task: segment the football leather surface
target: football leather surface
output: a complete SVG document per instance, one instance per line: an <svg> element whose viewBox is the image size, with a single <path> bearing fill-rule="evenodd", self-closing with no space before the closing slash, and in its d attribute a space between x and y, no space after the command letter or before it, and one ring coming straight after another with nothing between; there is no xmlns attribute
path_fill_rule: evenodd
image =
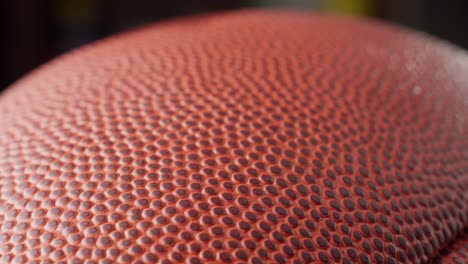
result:
<svg viewBox="0 0 468 264"><path fill-rule="evenodd" d="M57 58L19 80L0 95L0 263L293 263L465 263L468 259L468 56L466 52L445 42L420 33L370 20L288 11L253 10L192 17L152 25L94 43Z"/></svg>

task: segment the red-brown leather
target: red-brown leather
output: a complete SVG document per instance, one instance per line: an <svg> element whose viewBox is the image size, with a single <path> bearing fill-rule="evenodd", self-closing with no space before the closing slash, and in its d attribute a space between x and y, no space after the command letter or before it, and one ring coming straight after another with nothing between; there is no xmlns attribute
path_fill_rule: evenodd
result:
<svg viewBox="0 0 468 264"><path fill-rule="evenodd" d="M424 263L436 260L466 261L467 248L462 246L468 222L468 127L467 112L468 58L467 53L439 40L400 28L366 20L286 11L242 11L184 19L154 25L92 44L54 60L14 84L0 98L0 262L118 262L204 263L208 262L293 263L319 262L324 263Z"/></svg>
<svg viewBox="0 0 468 264"><path fill-rule="evenodd" d="M462 264L467 262L468 258L468 231L465 230L464 234L462 237L458 237L453 244L452 244L448 247L443 249L440 253L440 256L436 258L435 263L442 263L440 264L449 263L453 263Z"/></svg>

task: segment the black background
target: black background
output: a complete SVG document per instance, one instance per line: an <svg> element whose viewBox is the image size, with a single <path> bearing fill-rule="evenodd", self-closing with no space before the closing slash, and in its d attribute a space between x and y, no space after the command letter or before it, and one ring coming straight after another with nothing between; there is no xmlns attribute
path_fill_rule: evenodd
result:
<svg viewBox="0 0 468 264"><path fill-rule="evenodd" d="M362 15L374 17L424 31L447 40L468 50L468 1L412 0L339 0L335 1L346 4L354 4L357 10L352 11L336 8L323 8L331 3L326 0L204 0L171 0L167 1L147 0L45 0L41 1L31 0L2 0L0 6L0 91L25 74L39 65L66 51L97 39L147 23L160 21L180 16L224 10L231 10L240 8L263 7L309 9L321 12L342 12L354 15Z"/></svg>

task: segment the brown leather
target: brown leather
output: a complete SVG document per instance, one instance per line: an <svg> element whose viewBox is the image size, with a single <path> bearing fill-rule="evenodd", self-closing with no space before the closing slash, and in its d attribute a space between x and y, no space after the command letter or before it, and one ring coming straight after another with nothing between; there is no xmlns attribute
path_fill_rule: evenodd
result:
<svg viewBox="0 0 468 264"><path fill-rule="evenodd" d="M120 262L203 263L209 262L294 263L320 262L325 263L423 263L446 257L453 261L466 261L467 248L453 243L468 224L468 130L467 111L468 57L466 52L428 36L376 22L287 11L244 11L178 20L156 25L114 37L79 49L45 65L13 85L0 98L0 262L58 261L78 263L86 261Z"/></svg>
<svg viewBox="0 0 468 264"><path fill-rule="evenodd" d="M464 235L456 239L453 244L452 244L448 247L441 250L440 254L441 255L436 258L435 263L456 263L460 264L465 263L468 259L468 233L465 228L465 230Z"/></svg>

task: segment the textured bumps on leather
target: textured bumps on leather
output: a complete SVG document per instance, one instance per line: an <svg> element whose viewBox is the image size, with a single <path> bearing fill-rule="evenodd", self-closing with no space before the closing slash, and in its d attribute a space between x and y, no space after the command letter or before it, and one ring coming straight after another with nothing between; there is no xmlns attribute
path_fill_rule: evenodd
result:
<svg viewBox="0 0 468 264"><path fill-rule="evenodd" d="M439 257L437 258L436 259L435 263L451 263L462 264L467 262L468 260L468 230L465 230L463 237L459 237L451 246L442 250Z"/></svg>
<svg viewBox="0 0 468 264"><path fill-rule="evenodd" d="M468 58L466 53L448 44L421 34L376 22L287 11L243 11L190 18L155 25L107 39L67 54L45 65L14 84L0 98L0 262L112 262L204 263L208 262L291 263L425 263L437 260L466 261L467 252L465 228L468 224L468 125L467 114Z"/></svg>

